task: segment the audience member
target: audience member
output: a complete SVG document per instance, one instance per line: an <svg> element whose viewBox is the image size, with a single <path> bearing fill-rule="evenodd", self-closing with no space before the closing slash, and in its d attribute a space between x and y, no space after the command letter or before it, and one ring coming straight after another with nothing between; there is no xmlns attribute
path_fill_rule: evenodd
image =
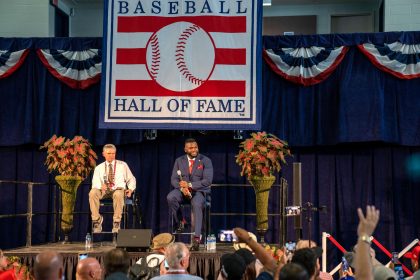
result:
<svg viewBox="0 0 420 280"><path fill-rule="evenodd" d="M315 241L311 240L307 240L301 239L303 240L299 240L296 245L296 250L298 250L304 248L313 248L317 247L317 243ZM320 280L333 280L333 278L329 273L321 271L319 271L319 275L317 278Z"/></svg>
<svg viewBox="0 0 420 280"><path fill-rule="evenodd" d="M251 248L255 255L258 260L263 264L264 268L262 272L257 276L256 280L269 279L273 279L275 273L278 273L282 266L285 264L286 260L284 254L280 261L279 266L276 261L263 247L250 237L247 231L241 228L235 228L234 231L237 237L239 242L243 242L247 244Z"/></svg>
<svg viewBox="0 0 420 280"><path fill-rule="evenodd" d="M127 276L130 264L130 259L128 253L124 250L120 248L116 248L111 250L106 253L104 258L105 280L122 280L129 279Z"/></svg>
<svg viewBox="0 0 420 280"><path fill-rule="evenodd" d="M373 275L373 271L372 258L370 252L370 248L371 242L370 238L374 231L377 225L380 216L380 212L373 206L366 206L366 217L363 213L362 209L358 207L357 211L359 218L359 222L357 230L358 237L357 246L355 250L355 261L356 279L374 279Z"/></svg>
<svg viewBox="0 0 420 280"><path fill-rule="evenodd" d="M56 252L52 251L45 251L38 254L35 259L33 270L34 278L37 280L62 280L64 272L63 265L63 260L61 255Z"/></svg>
<svg viewBox="0 0 420 280"><path fill-rule="evenodd" d="M232 253L228 253L221 256L221 269L218 276L217 280L241 280L247 266L244 259L238 254Z"/></svg>
<svg viewBox="0 0 420 280"><path fill-rule="evenodd" d="M373 274L374 280L397 280L398 278L395 272L391 269L382 265L378 265L373 268ZM356 278L361 279L363 278L358 278L357 274L356 277Z"/></svg>
<svg viewBox="0 0 420 280"><path fill-rule="evenodd" d="M240 248L242 249L239 249L234 253L242 257L245 262L246 266L245 272L243 274L242 280L255 280L257 276L257 267L256 269L257 264L256 263L257 259L256 258L249 249L245 248Z"/></svg>
<svg viewBox="0 0 420 280"><path fill-rule="evenodd" d="M165 256L167 262L169 267L165 275L162 275L152 278L154 280L175 280L179 279L194 280L201 280L203 279L197 276L189 275L187 271L189 264L190 253L186 245L180 242L176 242L171 244L166 247Z"/></svg>
<svg viewBox="0 0 420 280"><path fill-rule="evenodd" d="M102 269L97 259L90 257L83 259L78 262L76 270L76 280L98 280L102 279Z"/></svg>
<svg viewBox="0 0 420 280"><path fill-rule="evenodd" d="M7 268L8 265L6 257L5 258L1 249L0 250L0 280L14 280L16 279L15 270L12 268Z"/></svg>
<svg viewBox="0 0 420 280"><path fill-rule="evenodd" d="M419 260L420 250L420 246L415 246L411 251L406 253L404 256L406 258L410 259L411 261L411 265L414 272L418 271L419 269Z"/></svg>
<svg viewBox="0 0 420 280"><path fill-rule="evenodd" d="M255 260L254 263L253 261L254 267L252 267L251 268L252 264L247 265L247 269L244 276L245 277L248 279L246 275L251 275L248 273L253 273L252 271L256 270L255 271L255 277L257 277L261 272L263 268L263 266L261 262L257 259L254 256ZM237 241L236 240L233 244L234 249L237 251L241 249L246 249L253 253L252 249L245 243L241 243ZM255 241L257 241L257 238L254 233L250 232L248 232L249 236Z"/></svg>
<svg viewBox="0 0 420 280"><path fill-rule="evenodd" d="M295 251L292 258L292 263L296 263L300 265L306 269L311 280L316 280L319 275L320 267L319 260L318 258L322 255L322 251L320 247L316 247L314 248L303 248Z"/></svg>
<svg viewBox="0 0 420 280"><path fill-rule="evenodd" d="M284 265L279 274L279 279L284 280L308 280L310 279L308 274L305 268L299 264L297 263L289 263L285 265Z"/></svg>
<svg viewBox="0 0 420 280"><path fill-rule="evenodd" d="M174 242L175 238L172 234L168 233L162 233L155 236L152 241L152 246L151 244L150 248L153 252L145 257L141 258L135 263L141 267L143 262L147 263L147 266L151 268L154 267L159 266L159 275L162 275L166 273L166 269L164 264L165 256L165 252L167 247ZM133 266L131 271L133 272L134 266Z"/></svg>

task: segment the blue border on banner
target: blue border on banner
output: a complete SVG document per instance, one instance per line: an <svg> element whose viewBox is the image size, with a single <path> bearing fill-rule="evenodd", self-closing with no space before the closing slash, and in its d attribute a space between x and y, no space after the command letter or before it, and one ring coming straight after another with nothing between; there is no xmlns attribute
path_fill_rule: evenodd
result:
<svg viewBox="0 0 420 280"><path fill-rule="evenodd" d="M237 129L246 130L260 130L261 125L262 79L262 75L261 71L262 61L262 0L258 0L252 1L251 28L251 32L254 33L255 23L257 24L256 32L256 36L251 36L251 70L255 67L254 66L253 48L256 48L255 53L256 57L255 61L256 65L255 78L255 91L253 91L254 80L253 77L254 73L251 71L250 84L250 118L197 118L165 117L160 118L158 117L109 117L111 114L111 105L109 102L107 111L105 107L106 101L106 87L108 87L108 100L111 101L112 61L112 54L114 22L114 15L112 12L109 20L109 1L112 1L112 11L116 0L104 0L104 13L103 28L104 32L103 41L103 47L102 70L101 91L100 96L99 121L98 128L120 129L124 128L131 129L186 129L227 130ZM164 123L165 120L178 120L205 121L233 121L244 122L251 121L254 116L254 99L256 104L255 108L255 124L237 123L214 124L194 123ZM117 120L119 119L124 120L163 120L159 123L147 122L129 122L125 121L117 122L105 122L106 115L108 119ZM110 45L111 49L109 55L107 47L108 39L108 34L110 34ZM109 70L110 76L106 75L106 66L109 61ZM255 20L255 9L257 9L257 15ZM108 24L110 19L111 25ZM255 39L256 45L253 44Z"/></svg>

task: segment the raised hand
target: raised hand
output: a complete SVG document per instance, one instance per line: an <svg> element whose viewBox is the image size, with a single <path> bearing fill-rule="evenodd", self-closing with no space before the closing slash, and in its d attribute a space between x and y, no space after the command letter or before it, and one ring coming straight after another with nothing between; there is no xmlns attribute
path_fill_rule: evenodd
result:
<svg viewBox="0 0 420 280"><path fill-rule="evenodd" d="M375 208L375 206L369 206L369 204L366 208L366 215L365 217L361 208L358 208L357 211L359 218L359 224L357 230L358 236L366 235L371 236L373 233L378 223L380 215L380 211Z"/></svg>

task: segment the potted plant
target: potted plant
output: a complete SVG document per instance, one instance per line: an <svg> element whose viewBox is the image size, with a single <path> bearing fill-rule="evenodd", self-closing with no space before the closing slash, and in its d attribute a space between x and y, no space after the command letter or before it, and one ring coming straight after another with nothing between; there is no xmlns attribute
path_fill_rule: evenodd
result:
<svg viewBox="0 0 420 280"><path fill-rule="evenodd" d="M77 189L80 184L89 174L95 167L97 156L88 140L83 138L82 136L76 136L72 139L66 139L65 137L53 135L50 139L43 144L39 149L47 149L47 156L45 163L47 170L51 173L56 173L61 174L55 177L55 179L60 186L62 201L62 205L61 228L65 235L64 243L68 241L68 233L73 229L73 212L77 193Z"/></svg>
<svg viewBox="0 0 420 280"><path fill-rule="evenodd" d="M283 164L286 164L286 157L291 155L287 142L286 142L271 134L264 132L258 132L256 133L251 133L251 136L240 144L240 150L236 157L236 162L242 167L241 172L242 176L247 176L247 178L253 186L255 191L256 197L257 227L257 231L263 241L264 235L268 228L268 217L267 213L268 205L269 191L275 180L275 176L273 174L276 172L280 172Z"/></svg>

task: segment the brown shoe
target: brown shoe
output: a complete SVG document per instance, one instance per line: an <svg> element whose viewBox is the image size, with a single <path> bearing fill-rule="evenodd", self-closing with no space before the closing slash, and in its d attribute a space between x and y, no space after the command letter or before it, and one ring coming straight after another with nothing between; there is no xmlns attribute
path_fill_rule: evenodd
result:
<svg viewBox="0 0 420 280"><path fill-rule="evenodd" d="M114 220L113 224L112 233L118 233L120 229L120 222L115 222Z"/></svg>
<svg viewBox="0 0 420 280"><path fill-rule="evenodd" d="M102 231L102 226L103 218L101 215L98 220L94 221L93 222L93 233L101 233Z"/></svg>

